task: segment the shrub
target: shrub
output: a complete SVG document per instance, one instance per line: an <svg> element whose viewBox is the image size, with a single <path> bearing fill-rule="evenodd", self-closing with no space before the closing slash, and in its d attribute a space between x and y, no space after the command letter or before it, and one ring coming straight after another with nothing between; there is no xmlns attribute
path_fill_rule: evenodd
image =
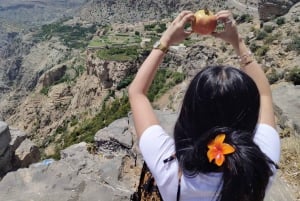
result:
<svg viewBox="0 0 300 201"><path fill-rule="evenodd" d="M131 83L134 78L134 75L130 75L126 77L121 81L119 82L116 88L118 90L119 90L126 87Z"/></svg>
<svg viewBox="0 0 300 201"><path fill-rule="evenodd" d="M47 96L50 89L49 85L48 87L43 87L40 91L40 93L46 95Z"/></svg>
<svg viewBox="0 0 300 201"><path fill-rule="evenodd" d="M265 25L263 28L264 31L268 33L271 33L274 29L274 27L270 25Z"/></svg>
<svg viewBox="0 0 300 201"><path fill-rule="evenodd" d="M167 28L165 23L158 23L155 28L156 32L159 33L163 33L166 29Z"/></svg>
<svg viewBox="0 0 300 201"><path fill-rule="evenodd" d="M251 43L249 46L249 47L251 51L252 52L256 52L257 50L260 46L259 46L255 43Z"/></svg>
<svg viewBox="0 0 300 201"><path fill-rule="evenodd" d="M265 36L266 38L268 34L264 31L259 30L254 34L256 34L256 38L257 40L261 40L265 38Z"/></svg>
<svg viewBox="0 0 300 201"><path fill-rule="evenodd" d="M72 115L71 117L70 124L71 128L72 127L78 124L79 122L78 118L74 115Z"/></svg>
<svg viewBox="0 0 300 201"><path fill-rule="evenodd" d="M185 78L184 74L182 73L176 72L175 71L172 75L174 82L174 84L178 84L182 82Z"/></svg>
<svg viewBox="0 0 300 201"><path fill-rule="evenodd" d="M64 26L63 21L59 21L61 22L56 22L51 24L43 25L41 29L37 35L35 36L41 40L47 40L51 39L52 36L58 36L63 43L63 44L70 48L83 48L87 46L88 44L88 40L91 34L95 33L97 29L96 25L95 25L88 27L81 27L79 23L73 26L65 25Z"/></svg>
<svg viewBox="0 0 300 201"><path fill-rule="evenodd" d="M245 40L245 44L248 45L250 44L250 40L249 36L246 36Z"/></svg>
<svg viewBox="0 0 300 201"><path fill-rule="evenodd" d="M271 69L273 70L268 74L265 76L267 77L270 84L274 84L276 82L280 79L280 76L275 69Z"/></svg>
<svg viewBox="0 0 300 201"><path fill-rule="evenodd" d="M168 90L177 84L183 81L185 77L184 74L178 72L174 72L170 70L164 69L159 69L151 86L148 93L148 97L151 102L158 98L162 95Z"/></svg>
<svg viewBox="0 0 300 201"><path fill-rule="evenodd" d="M275 33L277 34L270 34L264 39L264 43L266 44L270 44L271 43L275 40L280 40L280 35L281 37L280 33Z"/></svg>
<svg viewBox="0 0 300 201"><path fill-rule="evenodd" d="M264 46L259 47L255 52L256 55L259 56L264 56L267 52L269 49L269 47L264 45Z"/></svg>
<svg viewBox="0 0 300 201"><path fill-rule="evenodd" d="M156 31L157 33L161 33L165 31L166 29L166 24L164 23L156 22L151 24L145 25L144 26L144 30L147 31Z"/></svg>
<svg viewBox="0 0 300 201"><path fill-rule="evenodd" d="M287 50L288 51L292 51L290 50L296 51L299 55L300 51L300 36L296 35L294 35L292 39L292 41L289 45L288 43Z"/></svg>
<svg viewBox="0 0 300 201"><path fill-rule="evenodd" d="M101 59L105 60L118 61L129 61L137 59L138 55L138 47L136 46L125 46L123 47L111 47L99 50L97 53L97 56Z"/></svg>
<svg viewBox="0 0 300 201"><path fill-rule="evenodd" d="M58 143L56 140L56 153L52 156L56 159L60 159L59 151L76 143L84 141L89 143L94 141L94 136L97 131L107 126L115 120L126 116L130 109L128 97L125 93L121 98L118 98L109 104L104 103L100 112L94 117L90 119L85 120L76 128L71 132L67 131L67 124L65 120L62 125L56 130L55 134L60 134L62 135Z"/></svg>
<svg viewBox="0 0 300 201"><path fill-rule="evenodd" d="M76 74L76 77L80 76L81 75L82 75L85 70L85 67L82 65L79 65L75 66L70 67L75 70Z"/></svg>
<svg viewBox="0 0 300 201"><path fill-rule="evenodd" d="M239 23L243 23L248 22L246 23L252 22L253 18L251 15L247 14L243 14L239 17L237 17L237 22Z"/></svg>
<svg viewBox="0 0 300 201"><path fill-rule="evenodd" d="M55 134L61 134L66 132L68 127L68 121L66 120L64 120L62 124L58 126L55 132Z"/></svg>
<svg viewBox="0 0 300 201"><path fill-rule="evenodd" d="M276 20L276 24L280 25L285 24L285 18L283 17L278 18Z"/></svg>
<svg viewBox="0 0 300 201"><path fill-rule="evenodd" d="M300 85L300 67L298 66L296 67L294 67L289 73L288 78L287 76L287 81L289 81L293 82L294 85Z"/></svg>
<svg viewBox="0 0 300 201"><path fill-rule="evenodd" d="M147 31L152 31L154 28L156 24L145 24L144 26L144 30Z"/></svg>

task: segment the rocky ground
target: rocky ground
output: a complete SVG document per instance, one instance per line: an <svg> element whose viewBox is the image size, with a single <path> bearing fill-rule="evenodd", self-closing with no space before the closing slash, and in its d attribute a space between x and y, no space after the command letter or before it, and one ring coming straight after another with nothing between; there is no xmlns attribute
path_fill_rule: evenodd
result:
<svg viewBox="0 0 300 201"><path fill-rule="evenodd" d="M128 201L131 194L137 189L142 162L142 158L137 147L134 129L130 113L129 116L115 121L107 127L97 132L95 136L95 145L90 145L83 142L69 147L61 152L61 159L57 161L49 159L33 164L28 168L24 168L7 174L0 183L0 194L1 198L9 201L22 201L26 200L39 201L70 200L83 201L87 200L120 201ZM279 171L270 190L267 194L265 201L293 201L298 200L296 193L297 187L287 183L282 176L282 172ZM177 112L165 111L156 111L162 125L168 133L172 134L173 126L177 116Z"/></svg>

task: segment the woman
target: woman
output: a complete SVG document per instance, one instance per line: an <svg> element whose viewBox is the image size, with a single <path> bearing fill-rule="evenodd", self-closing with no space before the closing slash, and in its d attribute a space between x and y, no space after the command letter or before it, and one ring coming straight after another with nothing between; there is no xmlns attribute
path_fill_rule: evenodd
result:
<svg viewBox="0 0 300 201"><path fill-rule="evenodd" d="M192 33L184 29L185 25L194 19L193 13L189 11L182 11L171 24L160 39L160 44L156 45L142 65L129 88L129 96L136 131L141 151L144 158L155 179L164 200L169 201L181 200L192 201L206 200L237 201L263 201L271 177L275 174L276 165L279 161L280 145L278 134L275 129L275 124L270 86L261 68L254 59L238 33L236 25L229 11L221 11L216 14L218 20L224 23L225 27L224 31L212 35L225 41L232 45L241 62L241 69L223 66L209 66L200 71L192 80L186 92L180 113L174 129L174 140L161 127L157 118L146 95L158 67L162 61L168 47L183 40ZM176 157L172 157L175 153Z"/></svg>

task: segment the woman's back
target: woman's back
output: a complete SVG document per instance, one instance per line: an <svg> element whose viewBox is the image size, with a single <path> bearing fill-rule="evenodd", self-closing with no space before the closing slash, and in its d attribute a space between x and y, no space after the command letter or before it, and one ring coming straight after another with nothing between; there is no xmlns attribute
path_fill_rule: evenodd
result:
<svg viewBox="0 0 300 201"><path fill-rule="evenodd" d="M175 150L174 139L165 132L162 127L158 125L155 125L148 128L142 136L139 145L144 158L148 166L155 178L163 197L164 201L175 201L178 187L178 169L179 171L178 161L175 159L164 164L164 159L169 158ZM190 201L198 201L215 200L222 187L222 179L223 173L219 172L211 172L209 173L200 173L193 177L183 175L181 179L181 200ZM277 163L279 162L280 148L280 143L278 135L274 128L264 124L259 124L254 139L255 142L270 159ZM272 169L275 173L275 168L273 165ZM149 141L152 141L151 145L149 145ZM272 146L272 149L267 148Z"/></svg>

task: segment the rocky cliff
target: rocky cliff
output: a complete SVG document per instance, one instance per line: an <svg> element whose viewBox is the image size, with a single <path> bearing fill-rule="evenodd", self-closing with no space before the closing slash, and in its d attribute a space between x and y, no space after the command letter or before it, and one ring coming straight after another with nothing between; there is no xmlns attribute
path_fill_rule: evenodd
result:
<svg viewBox="0 0 300 201"><path fill-rule="evenodd" d="M33 164L28 168L20 169L17 171L8 173L0 183L0 195L2 199L15 201L22 200L47 201L60 200L97 201L95 200L112 201L129 201L131 195L136 189L138 185L141 168L143 161L138 149L131 115L115 121L105 128L97 132L95 136L95 145L90 145L83 142L72 146L66 149L61 151L61 160L57 161L49 159ZM283 181L278 174L273 185L266 197L266 201L274 200L279 201L283 200L290 201L294 200L294 192ZM156 111L160 121L165 130L172 135L174 122L176 121L177 113L166 111Z"/></svg>

